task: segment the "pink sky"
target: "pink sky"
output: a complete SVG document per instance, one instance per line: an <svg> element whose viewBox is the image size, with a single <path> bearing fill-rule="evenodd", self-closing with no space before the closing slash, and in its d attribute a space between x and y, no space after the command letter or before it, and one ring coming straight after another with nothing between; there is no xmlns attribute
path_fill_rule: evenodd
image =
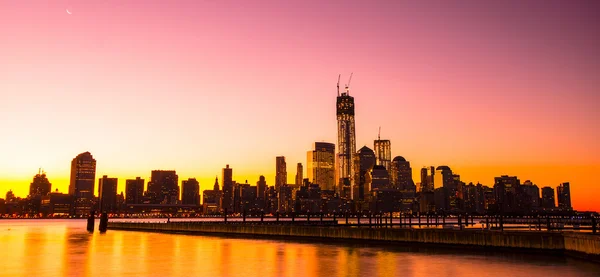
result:
<svg viewBox="0 0 600 277"><path fill-rule="evenodd" d="M357 148L371 146L381 125L383 138L392 140L392 153L409 159L416 173L422 166L448 164L465 180L492 185L494 176L507 174L530 180L542 187L571 181L575 208L600 210L594 200L600 193L596 176L600 169L599 80L600 6L597 1L416 1L409 3L398 1L206 1L0 1L0 198L9 188L25 197L29 183L39 167L45 168L54 189L67 190L70 160L80 152L90 151L98 161L98 175L120 177L119 190L124 189L124 179L137 176L148 177L153 169L177 169L180 179L197 177L203 189L209 188L225 163L233 166L235 180L255 183L261 173L273 185L276 155L286 155L290 182L294 179L296 162L306 163L306 152L314 141L336 142L335 83L340 72L344 83L354 71L351 92L356 101Z"/></svg>

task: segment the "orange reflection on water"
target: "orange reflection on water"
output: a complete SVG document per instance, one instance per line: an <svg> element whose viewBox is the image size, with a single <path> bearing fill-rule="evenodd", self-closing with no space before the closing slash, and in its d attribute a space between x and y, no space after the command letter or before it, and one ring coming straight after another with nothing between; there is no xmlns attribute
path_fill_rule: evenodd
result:
<svg viewBox="0 0 600 277"><path fill-rule="evenodd" d="M552 276L600 276L600 265L552 256L523 255L512 253L499 254L450 250L446 251L427 249L411 249L389 246L375 246L277 240L266 240L118 231L110 231L105 234L94 233L90 234L85 231L85 220L5 220L0 222L0 276L80 276L84 277L101 276L245 276L275 277L284 276L439 276Z"/></svg>

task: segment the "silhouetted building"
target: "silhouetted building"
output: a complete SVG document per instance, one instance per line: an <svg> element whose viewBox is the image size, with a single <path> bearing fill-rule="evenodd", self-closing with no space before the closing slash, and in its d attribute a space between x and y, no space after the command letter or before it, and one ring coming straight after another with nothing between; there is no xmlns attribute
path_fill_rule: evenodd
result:
<svg viewBox="0 0 600 277"><path fill-rule="evenodd" d="M300 186L301 186L304 178L303 177L303 167L302 163L297 163L297 172L295 178L295 185Z"/></svg>
<svg viewBox="0 0 600 277"><path fill-rule="evenodd" d="M520 180L516 177L503 175L503 176L495 178L494 191L496 202L498 206L500 212L507 213L511 213L520 212L519 201L520 184Z"/></svg>
<svg viewBox="0 0 600 277"><path fill-rule="evenodd" d="M223 194L222 198L221 207L223 211L227 210L228 213L233 213L234 201L234 187L232 175L232 167L231 169L227 163L226 168L222 169Z"/></svg>
<svg viewBox="0 0 600 277"><path fill-rule="evenodd" d="M45 173L43 172L39 172L39 173L35 175L33 180L31 184L30 185L29 195L30 197L39 196L44 196L51 192L51 184L47 178Z"/></svg>
<svg viewBox="0 0 600 277"><path fill-rule="evenodd" d="M553 188L551 187L543 187L541 190L542 196L541 201L541 205L543 209L550 210L554 209L556 207L555 200L555 192Z"/></svg>
<svg viewBox="0 0 600 277"><path fill-rule="evenodd" d="M388 172L390 172L391 168L391 144L390 140L386 140L376 139L378 140L374 140L374 151L376 158L376 165L381 165L385 167Z"/></svg>
<svg viewBox="0 0 600 277"><path fill-rule="evenodd" d="M117 209L117 192L118 178L109 178L105 175L99 179L99 185L98 189L99 201L100 205L99 206L100 212L116 213Z"/></svg>
<svg viewBox="0 0 600 277"><path fill-rule="evenodd" d="M314 184L318 184L323 190L336 190L335 183L335 144L323 142L314 142L314 151L307 151L307 173L309 181Z"/></svg>
<svg viewBox="0 0 600 277"><path fill-rule="evenodd" d="M412 175L412 169L410 165L410 162L406 161L404 157L398 156L393 159L390 168L390 182L392 187L401 191L406 191L416 193L416 187L413 180Z"/></svg>
<svg viewBox="0 0 600 277"><path fill-rule="evenodd" d="M42 196L41 205L41 210L44 215L48 216L69 215L71 212L73 200L71 195L67 194L59 193L58 190L49 194Z"/></svg>
<svg viewBox="0 0 600 277"><path fill-rule="evenodd" d="M257 198L258 204L263 210L266 206L266 200L267 186L265 177L262 174L260 177L259 175L259 180L256 187L257 189Z"/></svg>
<svg viewBox="0 0 600 277"><path fill-rule="evenodd" d="M151 179L148 185L148 195L150 199L150 204L179 204L179 199L180 191L178 183L178 176L175 171L169 170L153 170L151 173Z"/></svg>
<svg viewBox="0 0 600 277"><path fill-rule="evenodd" d="M371 175L372 177L371 187L371 191L382 189L391 189L389 176L388 172L383 165L375 165L373 168Z"/></svg>
<svg viewBox="0 0 600 277"><path fill-rule="evenodd" d="M349 95L349 83L346 87L344 92L340 95L339 92L339 83L338 85L338 93L336 105L338 140L338 154L337 158L338 166L338 187L340 188L340 192L347 191L349 192L353 186L352 182L354 177L353 166L353 156L356 152L355 131L355 113L354 98ZM342 195L343 198L349 198L351 195Z"/></svg>
<svg viewBox="0 0 600 277"><path fill-rule="evenodd" d="M144 195L143 196L144 190L145 180L140 178L141 177L136 177L136 179L130 179L126 180L126 190L125 188L126 194L126 204L141 204L143 203Z"/></svg>
<svg viewBox="0 0 600 277"><path fill-rule="evenodd" d="M434 182L435 170L433 166L429 168L425 167L421 169L421 189L420 187L421 192L433 192L434 190ZM430 174L427 173L430 172Z"/></svg>
<svg viewBox="0 0 600 277"><path fill-rule="evenodd" d="M242 186L241 187L241 208L242 212L248 212L253 213L257 212L261 210L261 208L257 202L257 186L251 186L247 184L246 184Z"/></svg>
<svg viewBox="0 0 600 277"><path fill-rule="evenodd" d="M401 210L402 204L402 194L399 190L388 188L381 188L371 192L372 196L371 206L371 210L376 213L382 213L397 212ZM377 165L374 167L380 167L385 171L385 166Z"/></svg>
<svg viewBox="0 0 600 277"><path fill-rule="evenodd" d="M71 166L71 170L69 190L69 194L73 196L74 200L73 209L74 214L79 216L91 214L90 212L95 203L94 189L95 185L96 167L96 161L93 157L90 152L84 152L75 157L72 161Z"/></svg>
<svg viewBox="0 0 600 277"><path fill-rule="evenodd" d="M222 212L221 204L222 196L222 191L220 191L218 182L218 178L216 178L213 190L204 190L203 193L203 202L202 200L204 214L217 214Z"/></svg>
<svg viewBox="0 0 600 277"><path fill-rule="evenodd" d="M557 187L556 193L557 191L558 204L558 208L564 210L572 210L571 200L570 189L570 182L566 182L561 184Z"/></svg>
<svg viewBox="0 0 600 277"><path fill-rule="evenodd" d="M375 165L376 161L375 153L369 147L363 146L357 153L354 157L354 171L356 175L354 178L355 179L354 186L352 190L352 195L351 199L355 201L368 201L372 184L372 171Z"/></svg>
<svg viewBox="0 0 600 277"><path fill-rule="evenodd" d="M521 186L521 188L526 196L527 196L527 201L529 202L528 206L533 210L536 210L541 208L540 197L540 190L537 185L533 184L530 180L526 180Z"/></svg>
<svg viewBox="0 0 600 277"><path fill-rule="evenodd" d="M293 208L292 193L292 188L286 184L281 186L277 192L278 194L278 212L283 213L291 212Z"/></svg>
<svg viewBox="0 0 600 277"><path fill-rule="evenodd" d="M11 202L15 200L15 196L12 190L8 190L10 191L7 191L6 196L5 198L6 202Z"/></svg>
<svg viewBox="0 0 600 277"><path fill-rule="evenodd" d="M200 206L200 186L198 181L194 178L190 178L187 180L182 181L182 204L185 205L191 205Z"/></svg>
<svg viewBox="0 0 600 277"><path fill-rule="evenodd" d="M285 158L284 156L280 156L276 157L276 175L275 186L276 190L279 190L279 186L280 187L284 185L287 184L287 167L286 163Z"/></svg>

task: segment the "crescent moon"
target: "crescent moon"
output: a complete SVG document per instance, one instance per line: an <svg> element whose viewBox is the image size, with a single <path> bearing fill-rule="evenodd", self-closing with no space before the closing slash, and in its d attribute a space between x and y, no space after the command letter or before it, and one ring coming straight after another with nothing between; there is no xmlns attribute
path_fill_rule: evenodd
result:
<svg viewBox="0 0 600 277"><path fill-rule="evenodd" d="M72 14L67 8L66 10L67 14L71 15Z"/></svg>

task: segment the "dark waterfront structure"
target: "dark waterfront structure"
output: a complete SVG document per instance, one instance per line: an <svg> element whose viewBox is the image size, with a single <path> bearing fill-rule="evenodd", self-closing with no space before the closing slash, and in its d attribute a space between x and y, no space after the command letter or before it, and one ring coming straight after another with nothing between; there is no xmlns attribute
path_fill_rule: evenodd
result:
<svg viewBox="0 0 600 277"><path fill-rule="evenodd" d="M286 163L285 158L284 156L279 156L277 157L276 158L276 168L275 185L275 189L278 190L282 186L286 184L287 184L287 167Z"/></svg>
<svg viewBox="0 0 600 277"><path fill-rule="evenodd" d="M144 199L144 188L145 180L140 178L141 177L136 177L136 179L130 179L126 180L126 196L125 203L128 204L142 204Z"/></svg>
<svg viewBox="0 0 600 277"><path fill-rule="evenodd" d="M345 91L340 95L339 88L339 78L338 81L338 94L336 104L338 143L338 152L337 156L338 170L338 187L340 194L343 198L349 198L351 189L353 185L354 172L353 168L353 156L356 152L355 131L355 113L354 98L349 95L349 88L352 75L345 87Z"/></svg>
<svg viewBox="0 0 600 277"><path fill-rule="evenodd" d="M324 142L314 142L314 150L307 152L307 174L309 181L314 184L318 184L323 190L336 190L335 183L336 185L335 176L335 144Z"/></svg>
<svg viewBox="0 0 600 277"><path fill-rule="evenodd" d="M95 204L94 192L96 171L96 161L93 157L90 152L85 152L80 154L72 160L71 167L71 172L69 190L69 194L73 196L74 201L73 206L73 214L78 216L89 215Z"/></svg>
<svg viewBox="0 0 600 277"><path fill-rule="evenodd" d="M556 193L557 191L558 204L558 208L564 210L571 210L572 208L571 203L570 186L570 182L566 182L561 184L557 187Z"/></svg>
<svg viewBox="0 0 600 277"><path fill-rule="evenodd" d="M98 193L99 197L99 206L100 212L104 212L111 213L117 212L117 192L118 178L109 178L105 175L99 179Z"/></svg>
<svg viewBox="0 0 600 277"><path fill-rule="evenodd" d="M147 195L149 199L150 204L178 204L180 191L178 183L178 176L175 171L169 170L153 170L151 173L151 179L148 184Z"/></svg>
<svg viewBox="0 0 600 277"><path fill-rule="evenodd" d="M190 178L187 180L182 181L182 204L185 205L191 205L200 206L200 186L198 181L194 178Z"/></svg>

